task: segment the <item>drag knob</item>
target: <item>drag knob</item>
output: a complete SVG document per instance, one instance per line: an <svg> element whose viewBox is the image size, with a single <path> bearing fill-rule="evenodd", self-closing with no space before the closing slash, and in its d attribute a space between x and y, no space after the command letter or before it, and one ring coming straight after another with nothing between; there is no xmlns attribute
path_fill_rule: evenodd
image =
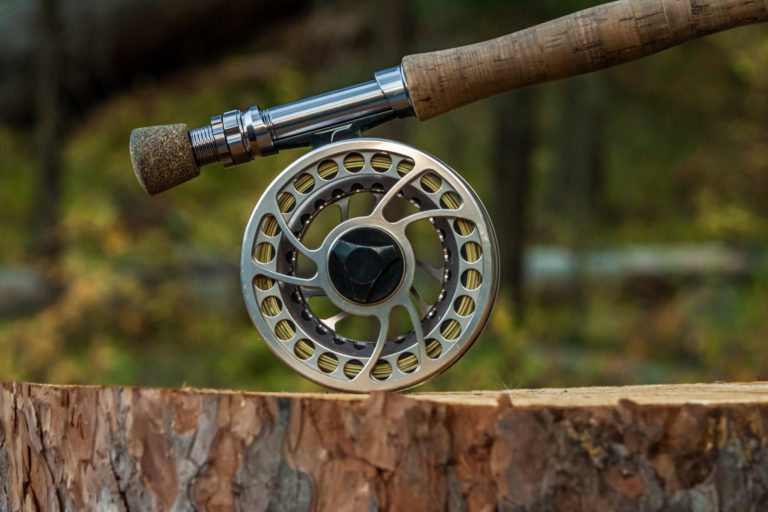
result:
<svg viewBox="0 0 768 512"><path fill-rule="evenodd" d="M365 305L379 303L393 294L398 288L402 280L404 266L402 253L396 241L388 234L382 230L369 227L361 227L349 231L340 237L331 249L328 265L330 280L340 295L352 302Z"/></svg>

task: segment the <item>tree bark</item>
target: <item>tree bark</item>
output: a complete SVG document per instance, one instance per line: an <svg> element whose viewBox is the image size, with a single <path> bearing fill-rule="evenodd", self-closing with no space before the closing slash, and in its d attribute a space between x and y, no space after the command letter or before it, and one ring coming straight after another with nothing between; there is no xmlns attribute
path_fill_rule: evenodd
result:
<svg viewBox="0 0 768 512"><path fill-rule="evenodd" d="M366 510L765 510L768 505L768 384L762 383L525 390L430 394L377 393L370 395L253 393L187 389L57 386L11 383L0 385L0 510Z"/></svg>
<svg viewBox="0 0 768 512"><path fill-rule="evenodd" d="M568 244L574 252L574 262L568 282L568 291L572 329L569 337L571 342L582 342L584 320L590 314L586 290L587 254L590 241L590 223L595 206L600 200L602 177L602 135L606 99L599 75L589 75L574 78L563 83L559 123L556 142L555 178L556 184L549 191L549 211L558 212L569 234Z"/></svg>
<svg viewBox="0 0 768 512"><path fill-rule="evenodd" d="M36 138L38 174L36 188L36 197L32 222L33 243L32 252L41 258L45 264L56 265L61 251L60 217L62 172L61 157L62 120L60 105L61 57L62 41L59 0L45 0L41 3L40 22L40 34L37 64L37 117Z"/></svg>

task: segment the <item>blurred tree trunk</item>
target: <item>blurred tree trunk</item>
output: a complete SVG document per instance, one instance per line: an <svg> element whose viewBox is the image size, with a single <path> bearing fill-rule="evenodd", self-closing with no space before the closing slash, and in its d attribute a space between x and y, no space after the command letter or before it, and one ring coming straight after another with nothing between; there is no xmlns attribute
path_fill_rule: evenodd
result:
<svg viewBox="0 0 768 512"><path fill-rule="evenodd" d="M568 80L563 83L562 99L556 139L555 179L558 184L553 190L557 193L550 198L550 206L566 219L564 224L568 231L567 242L576 256L569 282L569 295L574 317L574 339L582 337L579 328L588 309L585 297L585 251L589 245L589 229L591 213L594 205L599 198L602 179L601 141L604 117L605 93L600 75L592 74Z"/></svg>
<svg viewBox="0 0 768 512"><path fill-rule="evenodd" d="M38 180L32 216L33 233L32 242L32 252L45 262L52 263L56 261L61 251L61 241L59 225L61 190L61 145L62 129L60 101L61 59L60 51L62 47L61 20L58 0L41 0L39 29L40 33L37 61L36 142Z"/></svg>
<svg viewBox="0 0 768 512"><path fill-rule="evenodd" d="M531 155L534 144L535 123L533 106L535 95L532 89L527 88L504 95L497 100L496 109L495 171L492 203L495 209L495 224L500 245L502 287L510 293L513 302L515 320L520 325L524 320L524 265L525 245L528 221L528 205L531 176Z"/></svg>
<svg viewBox="0 0 768 512"><path fill-rule="evenodd" d="M372 31L376 36L376 48L385 66L395 66L399 64L403 56L408 53L414 30L416 10L414 4L407 0L384 0L377 3L370 21L373 25Z"/></svg>
<svg viewBox="0 0 768 512"><path fill-rule="evenodd" d="M495 163L493 176L494 184L491 202L500 249L500 260L502 293L510 294L515 322L520 326L525 320L525 255L526 241L529 229L529 205L532 176L532 153L537 143L536 130L536 106L538 94L536 88L525 88L501 96L496 100L494 124L496 137L491 151ZM489 11L498 13L488 22L495 28L486 38L519 30L550 18L549 7L532 2L513 3L496 2L497 9Z"/></svg>

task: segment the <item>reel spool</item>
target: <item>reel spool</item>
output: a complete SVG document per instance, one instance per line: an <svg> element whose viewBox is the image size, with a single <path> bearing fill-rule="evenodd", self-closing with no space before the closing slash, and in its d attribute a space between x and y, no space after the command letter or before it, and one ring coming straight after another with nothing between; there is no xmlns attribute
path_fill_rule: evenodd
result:
<svg viewBox="0 0 768 512"><path fill-rule="evenodd" d="M484 326L493 305L498 285L498 247L489 216L473 190L454 170L428 154L401 143L378 139L355 139L324 145L291 164L271 183L258 202L246 228L241 256L241 281L249 314L270 349L294 370L318 384L345 391L395 390L411 387L445 370L469 348Z"/></svg>

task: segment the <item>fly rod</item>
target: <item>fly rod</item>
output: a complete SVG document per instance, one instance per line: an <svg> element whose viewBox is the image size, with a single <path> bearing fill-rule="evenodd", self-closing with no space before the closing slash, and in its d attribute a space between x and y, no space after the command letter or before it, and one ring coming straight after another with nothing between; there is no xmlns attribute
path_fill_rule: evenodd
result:
<svg viewBox="0 0 768 512"><path fill-rule="evenodd" d="M337 389L360 392L411 387L447 369L472 345L488 318L498 289L499 263L497 242L487 210L472 189L455 170L428 153L398 142L360 137L363 131L394 119L413 117L423 121L478 100L522 87L587 73L634 60L716 32L768 20L768 0L620 0L584 10L495 39L457 48L405 56L398 66L376 72L371 81L267 109L254 106L213 116L207 125L190 130L185 123L139 128L131 133L130 153L137 180L149 194L157 194L198 176L200 168L217 162L230 167L289 148L310 146L314 149L291 164L268 186L257 203L246 228L241 254L241 282L248 313L270 349L297 372L320 384ZM406 237L406 228L421 221L430 222L432 235L442 249L428 256ZM336 212L335 221L318 247L308 245L307 236L328 208ZM365 338L343 327L349 317L372 317L379 325L374 334ZM361 193L372 198L372 205L364 215L350 216L350 202ZM395 309L404 309L411 324L402 332L395 332L390 315ZM324 297L335 309L333 315L312 306L314 297ZM421 287L420 275L433 280L440 292L429 296ZM403 204L395 210L410 212L393 218L387 211L398 201Z"/></svg>

